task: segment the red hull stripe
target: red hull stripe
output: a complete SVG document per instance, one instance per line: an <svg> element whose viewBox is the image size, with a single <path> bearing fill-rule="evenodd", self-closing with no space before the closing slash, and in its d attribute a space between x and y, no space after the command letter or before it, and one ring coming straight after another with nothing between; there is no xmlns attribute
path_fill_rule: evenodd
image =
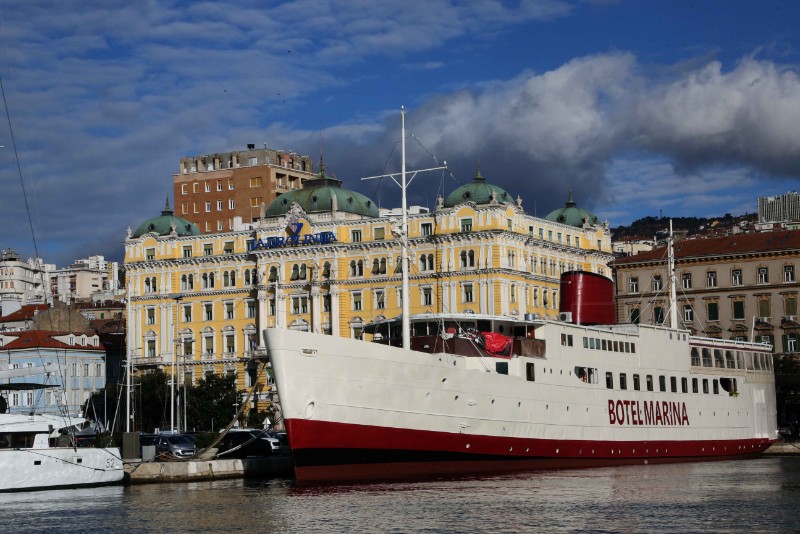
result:
<svg viewBox="0 0 800 534"><path fill-rule="evenodd" d="M759 438L738 440L666 441L626 441L550 440L472 435L358 425L299 419L286 420L289 442L294 456L296 477L300 481L354 480L421 477L435 475L502 472L549 468L606 466L611 465L729 459L751 457L763 452L774 440Z"/></svg>

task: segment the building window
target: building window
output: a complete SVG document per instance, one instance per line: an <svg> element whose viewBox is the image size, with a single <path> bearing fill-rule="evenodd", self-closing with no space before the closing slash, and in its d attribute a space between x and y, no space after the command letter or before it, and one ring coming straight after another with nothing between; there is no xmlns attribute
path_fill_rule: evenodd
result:
<svg viewBox="0 0 800 534"><path fill-rule="evenodd" d="M717 287L717 279L716 272L714 271L708 271L707 274L707 287L712 288Z"/></svg>
<svg viewBox="0 0 800 534"><path fill-rule="evenodd" d="M247 300L246 303L246 317L249 318L254 318L256 315L256 305L255 301L251 300Z"/></svg>
<svg viewBox="0 0 800 534"><path fill-rule="evenodd" d="M472 249L468 251L462 251L460 254L461 268L474 268L475 264L475 253Z"/></svg>
<svg viewBox="0 0 800 534"><path fill-rule="evenodd" d="M744 300L734 300L733 303L733 312L732 316L734 320L745 320L745 304Z"/></svg>
<svg viewBox="0 0 800 534"><path fill-rule="evenodd" d="M798 342L797 343L798 334L794 333L784 335L784 342L785 344L784 351L788 353L793 353L797 352Z"/></svg>
<svg viewBox="0 0 800 534"><path fill-rule="evenodd" d="M758 284L767 284L768 282L768 268L766 267L759 267L757 270L757 276Z"/></svg>
<svg viewBox="0 0 800 534"><path fill-rule="evenodd" d="M146 313L147 317L146 320L146 324L149 325L154 325L155 323L155 309L153 308L147 308Z"/></svg>
<svg viewBox="0 0 800 534"><path fill-rule="evenodd" d="M472 219L470 218L465 218L460 221L461 232L471 232L472 230Z"/></svg>
<svg viewBox="0 0 800 534"><path fill-rule="evenodd" d="M363 260L357 260L359 261L352 260L350 263L350 277L363 277Z"/></svg>
<svg viewBox="0 0 800 534"><path fill-rule="evenodd" d="M788 266L784 266L784 282L795 282L794 267L790 265L789 265Z"/></svg>
<svg viewBox="0 0 800 534"><path fill-rule="evenodd" d="M147 342L147 357L154 358L156 355L156 345L155 347L156 341L153 339L149 339ZM73 363L73 376L75 375L76 367Z"/></svg>
<svg viewBox="0 0 800 534"><path fill-rule="evenodd" d="M211 201L206 201L205 204L205 212L211 212Z"/></svg>
<svg viewBox="0 0 800 534"><path fill-rule="evenodd" d="M707 302L707 313L709 321L719 321L719 306L717 302Z"/></svg>
<svg viewBox="0 0 800 534"><path fill-rule="evenodd" d="M223 207L223 201L221 200L217 200L217 211L222 211Z"/></svg>
<svg viewBox="0 0 800 534"><path fill-rule="evenodd" d="M211 303L208 303L204 304L204 320L207 321L212 321L213 319L213 304Z"/></svg>
<svg viewBox="0 0 800 534"><path fill-rule="evenodd" d="M223 190L223 186L221 181L218 180L216 183L216 189L217 191L221 191Z"/></svg>
<svg viewBox="0 0 800 534"><path fill-rule="evenodd" d="M463 283L463 303L470 303L474 302L473 285L472 283Z"/></svg>
<svg viewBox="0 0 800 534"><path fill-rule="evenodd" d="M224 335L225 345L225 353L230 354L235 353L235 335Z"/></svg>
<svg viewBox="0 0 800 534"><path fill-rule="evenodd" d="M361 230L352 230L351 233L351 242L361 242L362 238L362 234Z"/></svg>
<svg viewBox="0 0 800 534"><path fill-rule="evenodd" d="M375 290L375 309L385 309L385 294L384 290Z"/></svg>
<svg viewBox="0 0 800 534"><path fill-rule="evenodd" d="M630 323L633 324L639 324L640 322L640 309L638 308L632 308L630 314Z"/></svg>
<svg viewBox="0 0 800 534"><path fill-rule="evenodd" d="M377 228L374 228L373 232L374 240L384 240L385 238L385 228L381 227Z"/></svg>
<svg viewBox="0 0 800 534"><path fill-rule="evenodd" d="M424 287L426 288L422 288L422 302L423 306L431 306L432 304L432 288L428 287Z"/></svg>
<svg viewBox="0 0 800 534"><path fill-rule="evenodd" d="M148 248L150 249L146 249L146 260L150 261L155 259L155 248Z"/></svg>
<svg viewBox="0 0 800 534"><path fill-rule="evenodd" d="M743 284L742 275L742 270L740 269L733 269L731 272L731 284L734 286L740 286Z"/></svg>
<svg viewBox="0 0 800 534"><path fill-rule="evenodd" d="M213 255L213 244L208 243L210 244L204 244L203 247L203 255L205 256L209 256Z"/></svg>
<svg viewBox="0 0 800 534"><path fill-rule="evenodd" d="M788 295L784 297L784 315L786 316L797 317L797 299L796 295Z"/></svg>
<svg viewBox="0 0 800 534"><path fill-rule="evenodd" d="M263 202L263 198L261 197L251 197L250 200L250 206L253 208L259 208Z"/></svg>
<svg viewBox="0 0 800 534"><path fill-rule="evenodd" d="M234 319L234 304L231 302L226 302L225 305L225 318L229 320Z"/></svg>
<svg viewBox="0 0 800 534"><path fill-rule="evenodd" d="M214 340L213 335L207 335L203 337L203 351L206 356L210 356L214 354Z"/></svg>
<svg viewBox="0 0 800 534"><path fill-rule="evenodd" d="M292 314L296 315L300 314L304 314L308 313L308 296L292 296Z"/></svg>
<svg viewBox="0 0 800 534"><path fill-rule="evenodd" d="M205 182L204 184L204 188L205 192L210 192L211 190L211 186L210 182Z"/></svg>
<svg viewBox="0 0 800 534"><path fill-rule="evenodd" d="M652 280L652 285L653 291L661 291L663 287L663 283L662 276L660 275L655 275Z"/></svg>
<svg viewBox="0 0 800 534"><path fill-rule="evenodd" d="M421 226L422 237L427 237L432 235L432 223L422 223Z"/></svg>
<svg viewBox="0 0 800 534"><path fill-rule="evenodd" d="M251 188L263 187L262 186L262 178L260 177L251 177L249 180L249 184Z"/></svg>
<svg viewBox="0 0 800 534"><path fill-rule="evenodd" d="M758 308L759 316L767 318L771 317L771 302L769 298L761 298L758 302Z"/></svg>
<svg viewBox="0 0 800 534"><path fill-rule="evenodd" d="M234 210L235 208L235 200L233 199L229 199L229 203L228 201L229 206L229 210Z"/></svg>
<svg viewBox="0 0 800 534"><path fill-rule="evenodd" d="M690 273L684 273L682 276L682 285L683 289L691 289L692 285L692 277Z"/></svg>
<svg viewBox="0 0 800 534"><path fill-rule="evenodd" d="M629 282L629 292L632 293L637 293L638 291L638 277L630 277Z"/></svg>
<svg viewBox="0 0 800 534"><path fill-rule="evenodd" d="M510 288L510 301L511 303L515 303L517 302L517 298L516 285L511 283Z"/></svg>
<svg viewBox="0 0 800 534"><path fill-rule="evenodd" d="M352 294L352 308L354 311L358 311L362 310L362 296L360 292L356 292Z"/></svg>
<svg viewBox="0 0 800 534"><path fill-rule="evenodd" d="M188 305L184 305L183 308L183 318L184 322L188 322L187 323L192 321L192 305L190 304Z"/></svg>
<svg viewBox="0 0 800 534"><path fill-rule="evenodd" d="M331 296L330 294L326 294L322 296L323 312L330 312L331 310Z"/></svg>
<svg viewBox="0 0 800 534"><path fill-rule="evenodd" d="M691 322L694 320L693 315L693 310L691 305L687 304L686 303L683 307L684 315L684 322Z"/></svg>
<svg viewBox="0 0 800 534"><path fill-rule="evenodd" d="M182 195L186 195L188 193L187 188L188 184L182 184L181 189L181 193Z"/></svg>
<svg viewBox="0 0 800 534"><path fill-rule="evenodd" d="M190 246L184 246L183 249L183 257L186 258L191 258L192 256L192 247Z"/></svg>

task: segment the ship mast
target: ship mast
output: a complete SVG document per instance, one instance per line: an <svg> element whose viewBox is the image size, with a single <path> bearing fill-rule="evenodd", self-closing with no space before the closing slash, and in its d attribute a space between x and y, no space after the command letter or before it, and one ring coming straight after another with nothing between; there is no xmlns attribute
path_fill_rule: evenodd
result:
<svg viewBox="0 0 800 534"><path fill-rule="evenodd" d="M668 251L668 266L669 274L670 296L670 327L674 329L678 328L677 302L676 289L675 260L674 254L672 221L671 218L669 224Z"/></svg>
<svg viewBox="0 0 800 534"><path fill-rule="evenodd" d="M402 156L401 163L400 182L396 179L398 173L366 177L361 180L366 180L389 177L401 188L402 194L402 221L400 229L393 229L392 233L400 239L401 247L402 285L401 289L402 307L401 315L402 325L402 341L404 350L410 349L410 333L409 272L408 235L408 215L406 190L411 181L416 177L417 173L444 169L448 168L445 160L442 166L412 171L411 177L407 179L405 151L405 109L401 105L401 150Z"/></svg>

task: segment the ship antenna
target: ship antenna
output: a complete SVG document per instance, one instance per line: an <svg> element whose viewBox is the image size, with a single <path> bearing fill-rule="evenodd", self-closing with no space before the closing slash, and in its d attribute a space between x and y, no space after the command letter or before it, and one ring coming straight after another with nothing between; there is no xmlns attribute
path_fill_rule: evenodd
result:
<svg viewBox="0 0 800 534"><path fill-rule="evenodd" d="M366 177L361 180L377 179L387 177L391 178L402 190L402 225L400 229L393 229L392 233L401 240L402 289L402 331L403 349L410 350L410 344L409 266L408 255L408 217L406 188L419 172L447 169L447 164L444 160L442 166L412 171L411 177L407 179L405 155L405 109L401 105L401 150L402 154L401 165L401 172L392 174ZM400 174L400 182L395 178Z"/></svg>
<svg viewBox="0 0 800 534"><path fill-rule="evenodd" d="M670 324L671 328L676 329L678 328L677 320L677 306L676 285L675 264L673 230L671 218L669 224L669 236L667 241L668 245L668 265L670 284Z"/></svg>

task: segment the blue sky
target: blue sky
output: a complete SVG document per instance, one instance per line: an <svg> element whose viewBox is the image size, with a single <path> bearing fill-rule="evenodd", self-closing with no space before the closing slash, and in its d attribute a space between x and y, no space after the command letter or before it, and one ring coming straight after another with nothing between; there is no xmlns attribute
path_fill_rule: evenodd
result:
<svg viewBox="0 0 800 534"><path fill-rule="evenodd" d="M326 168L352 187L390 207L399 206L399 190L387 181L362 182L359 178L398 170L399 108L405 105L409 167L431 167L434 157L448 162L451 175L428 175L412 184L412 202L433 206L436 197L471 179L479 160L483 176L521 198L526 211L541 216L563 205L570 187L578 203L615 226L646 216L709 216L755 212L757 197L797 190L800 173L800 32L800 3L792 1L681 0L383 1L214 2L84 0L60 2L29 0L0 11L0 69L40 256L61 266L95 253L120 260L126 229L161 211L181 157L243 149L249 142L325 158ZM27 258L34 250L8 124L0 125L0 199L0 248L13 247Z"/></svg>

